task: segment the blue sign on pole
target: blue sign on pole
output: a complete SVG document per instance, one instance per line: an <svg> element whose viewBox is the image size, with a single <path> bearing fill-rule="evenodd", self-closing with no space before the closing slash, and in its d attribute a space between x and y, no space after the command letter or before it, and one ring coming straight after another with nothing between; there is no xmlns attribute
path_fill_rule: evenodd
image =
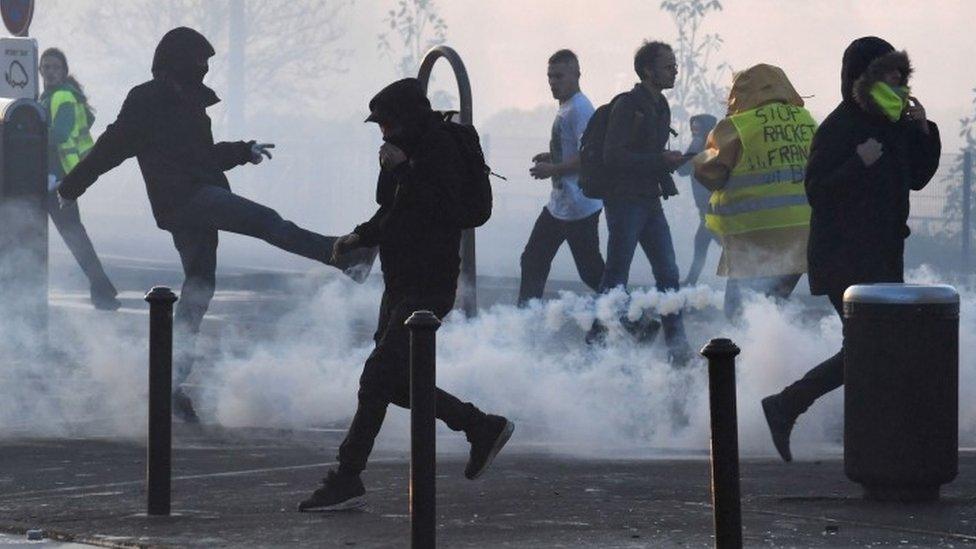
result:
<svg viewBox="0 0 976 549"><path fill-rule="evenodd" d="M15 36L27 36L34 9L34 0L0 0L0 11L4 23L9 32Z"/></svg>

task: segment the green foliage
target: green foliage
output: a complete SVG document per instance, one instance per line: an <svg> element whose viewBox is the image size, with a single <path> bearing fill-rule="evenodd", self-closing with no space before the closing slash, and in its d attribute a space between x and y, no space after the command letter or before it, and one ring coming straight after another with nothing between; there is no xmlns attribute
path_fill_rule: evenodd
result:
<svg viewBox="0 0 976 549"><path fill-rule="evenodd" d="M388 30L378 36L378 47L381 54L393 60L400 75L405 77L415 75L424 54L431 48L446 43L447 23L438 13L437 6L433 0L397 0L394 8L389 10L384 20L388 25Z"/></svg>

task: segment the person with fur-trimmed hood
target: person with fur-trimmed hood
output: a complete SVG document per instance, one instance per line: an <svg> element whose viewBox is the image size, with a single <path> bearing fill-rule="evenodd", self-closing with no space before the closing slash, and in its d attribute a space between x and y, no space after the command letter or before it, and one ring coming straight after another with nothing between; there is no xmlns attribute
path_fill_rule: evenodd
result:
<svg viewBox="0 0 976 549"><path fill-rule="evenodd" d="M936 173L942 148L937 125L927 119L924 107L909 91L908 84L912 69L908 56L878 37L863 37L851 43L842 57L842 103L823 121L814 137L806 171L805 188L812 211L808 249L809 282L812 295L826 295L842 319L843 293L848 286L861 283L902 282L904 242L910 232L906 224L909 213L909 191L922 189ZM785 461L792 460L789 437L795 421L815 400L843 384L843 350L777 394L761 401L776 449Z"/></svg>

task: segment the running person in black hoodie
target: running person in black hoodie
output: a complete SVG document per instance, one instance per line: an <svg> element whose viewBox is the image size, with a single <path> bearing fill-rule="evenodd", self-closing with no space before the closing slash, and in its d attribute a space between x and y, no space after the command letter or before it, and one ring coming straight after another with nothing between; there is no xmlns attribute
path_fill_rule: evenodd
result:
<svg viewBox="0 0 976 549"><path fill-rule="evenodd" d="M910 232L907 226L910 190L921 190L935 174L942 149L937 124L927 120L924 108L909 92L907 85L912 69L906 52L897 52L888 42L874 36L854 40L844 53L842 72L842 102L820 125L814 137L806 169L805 186L812 213L808 246L808 275L812 295L826 295L843 321L843 293L849 286L862 283L902 282L904 242ZM791 461L790 434L796 419L818 398L843 384L843 349L779 393L761 401L776 449L785 461Z"/></svg>
<svg viewBox="0 0 976 549"><path fill-rule="evenodd" d="M339 449L338 470L329 470L322 486L299 505L299 511L334 511L363 507L365 490L360 478L390 403L409 408L409 333L403 322L416 310L430 310L440 319L453 308L460 265L459 252L461 232L457 224L458 197L463 181L460 151L437 113L433 112L419 81L410 77L387 86L370 101L367 121L379 124L385 142L379 152L380 170L376 198L380 208L373 217L336 242L337 255L365 246L379 246L385 289L382 299L374 350L366 361L360 381L357 410L346 437ZM508 440L515 426L503 417L487 414L438 388L436 398L436 415L454 431L464 431L472 447L464 475L471 480L479 477Z"/></svg>
<svg viewBox="0 0 976 549"><path fill-rule="evenodd" d="M255 237L293 253L343 269L360 282L368 274L375 252L366 248L334 260L331 255L335 239L311 232L281 218L277 211L232 193L224 171L248 163L258 164L274 145L240 141L214 143L206 108L220 101L213 90L202 83L215 50L202 34L181 26L164 35L156 49L152 65L153 79L131 89L115 122L109 125L85 158L65 177L58 191L62 208L70 205L103 174L134 155L138 160L158 227L171 232L184 269L185 278L175 315L176 336L182 340L175 357L174 414L189 422L198 422L192 403L179 386L192 371L196 335L215 290L216 255L219 229Z"/></svg>

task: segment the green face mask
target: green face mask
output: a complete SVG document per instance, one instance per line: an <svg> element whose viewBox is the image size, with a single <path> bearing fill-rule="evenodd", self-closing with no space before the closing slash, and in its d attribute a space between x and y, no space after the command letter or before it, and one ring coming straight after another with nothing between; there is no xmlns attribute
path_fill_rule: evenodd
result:
<svg viewBox="0 0 976 549"><path fill-rule="evenodd" d="M876 82L872 87L870 91L871 96L887 118L893 122L897 122L901 117L908 103L908 98L910 91L908 87L904 86L893 87L883 82Z"/></svg>

